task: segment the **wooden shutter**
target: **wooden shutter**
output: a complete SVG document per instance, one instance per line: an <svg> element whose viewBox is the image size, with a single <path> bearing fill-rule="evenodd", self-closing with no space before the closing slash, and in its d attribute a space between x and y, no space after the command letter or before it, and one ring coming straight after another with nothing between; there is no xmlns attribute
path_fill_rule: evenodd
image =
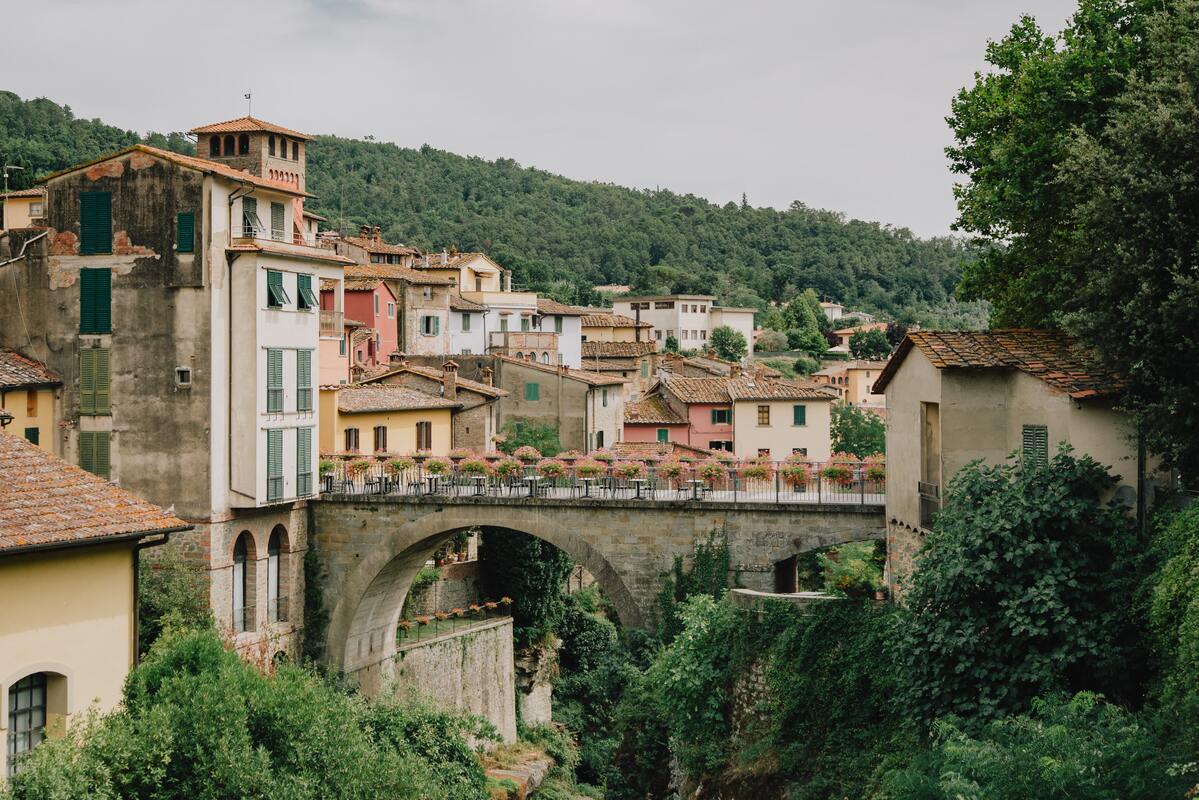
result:
<svg viewBox="0 0 1199 800"><path fill-rule="evenodd" d="M88 348L80 351L80 400L79 413L83 415L106 415L110 413L110 350L98 348Z"/></svg>
<svg viewBox="0 0 1199 800"><path fill-rule="evenodd" d="M657 430L657 441L665 443L669 441L669 429L662 428Z"/></svg>
<svg viewBox="0 0 1199 800"><path fill-rule="evenodd" d="M106 415L111 413L110 396L110 351L106 349L93 349L95 377L94 389L95 405L95 413L99 415Z"/></svg>
<svg viewBox="0 0 1199 800"><path fill-rule="evenodd" d="M24 429L24 436L26 440L35 445L40 444L40 429L36 427L28 427Z"/></svg>
<svg viewBox="0 0 1199 800"><path fill-rule="evenodd" d="M271 202L271 238L279 240L283 239L284 217L284 204Z"/></svg>
<svg viewBox="0 0 1199 800"><path fill-rule="evenodd" d="M110 475L110 432L79 432L79 467L107 479Z"/></svg>
<svg viewBox="0 0 1199 800"><path fill-rule="evenodd" d="M194 253L195 232L193 212L181 212L177 214L177 224L176 247L178 253Z"/></svg>
<svg viewBox="0 0 1199 800"><path fill-rule="evenodd" d="M80 253L84 255L93 254L112 253L112 229L111 192L80 192Z"/></svg>
<svg viewBox="0 0 1199 800"><path fill-rule="evenodd" d="M80 333L111 333L111 270L107 268L87 268L80 271Z"/></svg>
<svg viewBox="0 0 1199 800"><path fill-rule="evenodd" d="M1043 466L1048 462L1048 444L1047 427L1042 425L1023 425L1023 457L1029 465Z"/></svg>
<svg viewBox="0 0 1199 800"><path fill-rule="evenodd" d="M297 496L306 496L312 494L312 473L311 428L298 428L297 433Z"/></svg>
<svg viewBox="0 0 1199 800"><path fill-rule="evenodd" d="M242 197L243 223L243 237L254 238L258 224L256 198L250 197Z"/></svg>
<svg viewBox="0 0 1199 800"><path fill-rule="evenodd" d="M435 316L430 319L432 319L432 331L433 335L438 335L440 330L440 318Z"/></svg>
<svg viewBox="0 0 1199 800"><path fill-rule="evenodd" d="M533 382L529 382L525 384L525 401L539 401L539 394L540 384Z"/></svg>
<svg viewBox="0 0 1199 800"><path fill-rule="evenodd" d="M800 426L806 425L806 405L795 405L793 408L793 425Z"/></svg>
<svg viewBox="0 0 1199 800"><path fill-rule="evenodd" d="M277 349L268 349L267 354L267 412L281 412L283 408L282 351Z"/></svg>

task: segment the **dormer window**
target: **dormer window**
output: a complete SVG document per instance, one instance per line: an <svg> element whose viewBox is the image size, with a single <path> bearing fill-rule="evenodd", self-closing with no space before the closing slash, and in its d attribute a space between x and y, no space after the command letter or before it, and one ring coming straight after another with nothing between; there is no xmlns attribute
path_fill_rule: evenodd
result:
<svg viewBox="0 0 1199 800"><path fill-rule="evenodd" d="M232 156L235 154L234 149L235 144L233 135L225 135L224 140L223 155L228 156Z"/></svg>

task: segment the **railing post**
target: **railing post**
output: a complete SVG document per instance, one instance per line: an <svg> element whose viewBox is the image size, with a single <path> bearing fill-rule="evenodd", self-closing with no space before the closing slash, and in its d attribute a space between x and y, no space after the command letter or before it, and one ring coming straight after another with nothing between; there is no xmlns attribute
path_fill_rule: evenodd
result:
<svg viewBox="0 0 1199 800"><path fill-rule="evenodd" d="M864 500L866 480L866 467L865 469L864 461L860 466L861 471L860 474L860 504L864 506Z"/></svg>
<svg viewBox="0 0 1199 800"><path fill-rule="evenodd" d="M777 505L780 501L780 473L781 463L776 463L774 472L775 484L775 499Z"/></svg>
<svg viewBox="0 0 1199 800"><path fill-rule="evenodd" d="M818 502L818 504L822 504L822 486L823 476L821 470L817 469L816 471Z"/></svg>

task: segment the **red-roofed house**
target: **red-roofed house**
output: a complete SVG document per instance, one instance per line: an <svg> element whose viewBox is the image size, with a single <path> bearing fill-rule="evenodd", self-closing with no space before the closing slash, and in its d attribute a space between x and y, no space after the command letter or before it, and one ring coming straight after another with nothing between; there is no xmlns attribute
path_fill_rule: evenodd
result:
<svg viewBox="0 0 1199 800"><path fill-rule="evenodd" d="M369 371L389 363L389 356L398 349L397 300L383 278L360 278L346 277L344 294L345 312L348 317L363 323L365 328L374 331L370 336L354 336L352 340L351 369L362 368Z"/></svg>

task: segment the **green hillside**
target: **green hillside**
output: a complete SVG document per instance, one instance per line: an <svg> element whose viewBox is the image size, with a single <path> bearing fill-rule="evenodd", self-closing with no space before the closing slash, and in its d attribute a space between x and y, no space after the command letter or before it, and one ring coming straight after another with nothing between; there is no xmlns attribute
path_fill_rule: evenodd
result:
<svg viewBox="0 0 1199 800"><path fill-rule="evenodd" d="M589 287L603 283L629 283L639 292L715 292L724 303L762 307L770 300L786 301L807 286L844 303L884 313L941 306L950 296L971 254L965 245L948 238L920 240L908 231L844 218L842 214L808 208L797 202L785 211L734 204L718 206L695 196L575 181L505 159L490 161L437 150L322 136L309 149L308 188L318 197L312 205L336 227L349 232L364 223L381 225L388 236L426 249L483 250L514 271L515 282L570 302L595 302ZM0 158L27 168L14 176L13 187L27 186L35 177L140 141L187 152L192 147L183 135L150 133L146 137L93 120L76 119L68 108L44 99L23 101L13 93L0 92Z"/></svg>

